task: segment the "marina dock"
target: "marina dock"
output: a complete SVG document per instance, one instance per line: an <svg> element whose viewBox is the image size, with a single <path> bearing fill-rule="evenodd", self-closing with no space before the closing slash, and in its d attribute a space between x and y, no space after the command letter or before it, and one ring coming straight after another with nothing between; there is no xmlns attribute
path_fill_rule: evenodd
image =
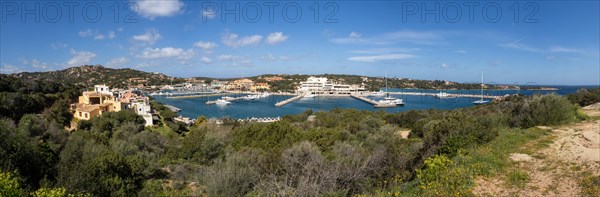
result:
<svg viewBox="0 0 600 197"><path fill-rule="evenodd" d="M439 93L435 93L415 92L387 92L391 95L405 95L424 96L435 96ZM481 98L482 96L478 94L458 94L448 93L447 96L450 97L458 97L477 98ZM490 99L496 99L504 96L483 95L483 98Z"/></svg>
<svg viewBox="0 0 600 197"><path fill-rule="evenodd" d="M303 94L296 96L283 101L279 102L275 104L276 107L280 107L297 100L305 96L306 95Z"/></svg>
<svg viewBox="0 0 600 197"><path fill-rule="evenodd" d="M386 104L375 101L362 96L352 94L351 97L352 97L365 102L371 104L375 107L378 108L395 107L397 106L394 104Z"/></svg>

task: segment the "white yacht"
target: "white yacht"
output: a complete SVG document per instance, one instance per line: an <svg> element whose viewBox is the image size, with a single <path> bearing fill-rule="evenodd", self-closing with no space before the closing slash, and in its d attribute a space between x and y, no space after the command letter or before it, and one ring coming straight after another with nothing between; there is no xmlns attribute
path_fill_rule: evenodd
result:
<svg viewBox="0 0 600 197"><path fill-rule="evenodd" d="M448 93L441 91L435 95L437 98L442 99L447 98L451 98L451 97Z"/></svg>
<svg viewBox="0 0 600 197"><path fill-rule="evenodd" d="M216 100L215 104L218 105L226 105L231 104L231 102L221 99L217 99L219 100Z"/></svg>
<svg viewBox="0 0 600 197"><path fill-rule="evenodd" d="M385 93L385 97L381 100L377 101L380 103L385 105L386 104L404 105L404 103L402 99L394 98L395 97L390 97L388 92L387 91L388 86L387 85L387 74L386 72L385 81L386 90Z"/></svg>
<svg viewBox="0 0 600 197"><path fill-rule="evenodd" d="M405 105L404 104L404 103L402 99L394 98L395 97L390 97L389 94L381 100L379 100L379 103L386 104Z"/></svg>

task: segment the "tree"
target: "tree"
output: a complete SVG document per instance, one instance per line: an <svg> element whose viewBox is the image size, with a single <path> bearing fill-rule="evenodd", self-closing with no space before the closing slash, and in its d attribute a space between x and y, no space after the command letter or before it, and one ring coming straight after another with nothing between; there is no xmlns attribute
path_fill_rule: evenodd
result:
<svg viewBox="0 0 600 197"><path fill-rule="evenodd" d="M19 179L9 172L4 172L0 169L0 196L9 197L13 197L24 196L24 192L19 183Z"/></svg>

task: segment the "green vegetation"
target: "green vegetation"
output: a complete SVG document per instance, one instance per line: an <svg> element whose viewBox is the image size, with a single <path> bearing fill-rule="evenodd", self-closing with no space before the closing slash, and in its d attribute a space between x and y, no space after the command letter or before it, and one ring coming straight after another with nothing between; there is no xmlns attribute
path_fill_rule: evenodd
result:
<svg viewBox="0 0 600 197"><path fill-rule="evenodd" d="M598 88L590 89L582 89L578 90L575 94L571 94L566 97L573 103L577 104L582 107L583 107L600 102L600 87L596 87Z"/></svg>
<svg viewBox="0 0 600 197"><path fill-rule="evenodd" d="M63 129L70 116L63 101L57 100L31 112L16 117L11 111L2 111L0 122L0 189L16 196L52 194L107 196L180 196L199 195L222 196L349 196L357 195L408 196L470 196L476 176L487 176L511 169L506 157L524 144L547 134L546 130L530 128L537 125L556 125L577 121L577 109L564 97L553 95L537 95L532 97L512 96L503 101L486 105L448 111L431 110L425 111L411 111L394 114L346 109L336 109L326 112L308 112L287 116L275 123L251 123L225 120L223 125L214 125L202 120L191 126L182 125L172 120L177 115L152 100L152 105L162 117L159 126L144 128L144 120L131 111L105 113L88 121L80 121L76 130L69 133ZM508 181L518 186L527 181L527 175L516 170L508 176ZM401 128L411 128L409 139L403 139L397 132ZM591 177L588 182L594 183L595 179Z"/></svg>
<svg viewBox="0 0 600 197"><path fill-rule="evenodd" d="M146 86L157 85L161 86L167 84L175 84L185 82L185 80L181 78L170 77L159 73L149 73L128 68L118 69L107 68L100 65L84 65L86 66L73 67L62 70L46 72L26 72L14 74L10 76L25 80L32 80L61 82L64 84L76 84L85 87L91 87L98 84L105 84L112 88L125 88L129 85L136 86L140 84ZM131 78L137 78L142 80L140 81L130 81Z"/></svg>

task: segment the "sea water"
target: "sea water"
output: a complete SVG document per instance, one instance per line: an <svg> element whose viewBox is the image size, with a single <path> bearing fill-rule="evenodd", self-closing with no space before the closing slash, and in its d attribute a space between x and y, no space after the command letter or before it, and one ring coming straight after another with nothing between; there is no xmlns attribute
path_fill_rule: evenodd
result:
<svg viewBox="0 0 600 197"><path fill-rule="evenodd" d="M325 97L303 98L280 107L274 107L275 103L282 101L292 96L281 96L273 95L268 97L256 100L237 100L228 105L223 106L219 105L209 105L205 104L206 101L219 99L221 96L179 99L171 99L164 96L153 96L158 101L182 109L179 114L185 117L195 118L199 116L204 116L208 118L222 118L226 117L235 118L242 118L280 117L289 114L297 114L309 109L315 111L330 110L336 108L349 108L374 111L381 110L392 113L400 112L410 110L439 109L444 110L473 106L472 102L480 99L478 98L463 98L465 97L439 99L432 96L400 95L390 95L393 97L404 99L405 105L392 108L376 108L369 104L351 97ZM496 95L498 96L517 93L526 95L555 93L561 95L573 93L582 88L593 88L598 86L544 86L557 88L559 90L484 90L483 95ZM439 90L405 89L401 89L389 88L388 92L408 92L439 93ZM444 90L443 92L454 94L464 94L481 95L481 90ZM382 99L382 97L371 97L371 99L376 100ZM244 96L244 94L237 95L228 95L233 97Z"/></svg>

